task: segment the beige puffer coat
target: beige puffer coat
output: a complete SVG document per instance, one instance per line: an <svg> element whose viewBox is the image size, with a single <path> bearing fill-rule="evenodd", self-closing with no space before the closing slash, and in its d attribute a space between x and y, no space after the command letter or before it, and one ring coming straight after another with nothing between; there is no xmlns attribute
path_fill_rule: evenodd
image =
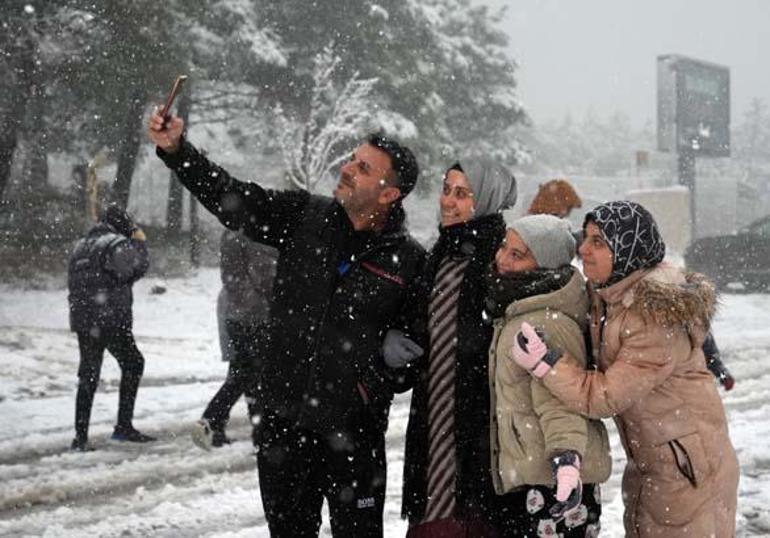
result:
<svg viewBox="0 0 770 538"><path fill-rule="evenodd" d="M582 460L581 478L584 483L599 483L608 479L611 469L611 460L607 432L601 421L588 419L571 410L548 391L541 381L534 378L510 358L510 351L523 320L543 330L549 346L562 349L585 364L585 346L583 334L587 324L588 300L583 277L576 269L566 286L556 291L516 301L508 306L503 317L495 320L495 330L490 351L489 369L491 404L491 458L495 491L501 495L521 485L553 485L553 480L549 458L566 450L578 451Z"/></svg>
<svg viewBox="0 0 770 538"><path fill-rule="evenodd" d="M593 298L591 332L599 372L586 372L580 363L565 355L544 378L547 387L575 410L594 418L614 416L628 460L623 479L624 520L627 537L712 537L721 538L734 536L739 471L735 452L729 438L725 412L712 376L706 368L701 346L716 303L713 287L700 276L687 277L678 269L660 265L653 269L636 271L616 284L597 291Z"/></svg>

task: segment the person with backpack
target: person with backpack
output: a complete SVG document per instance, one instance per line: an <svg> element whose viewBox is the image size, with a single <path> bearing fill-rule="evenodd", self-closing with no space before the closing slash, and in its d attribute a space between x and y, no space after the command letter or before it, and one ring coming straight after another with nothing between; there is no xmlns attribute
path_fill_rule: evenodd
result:
<svg viewBox="0 0 770 538"><path fill-rule="evenodd" d="M93 449L87 440L92 405L99 380L104 351L109 351L117 360L121 370L117 424L112 435L112 440L140 443L145 443L156 439L137 430L133 426L134 405L144 368L144 359L136 344L133 333L133 284L144 276L150 264L145 233L135 225L129 214L117 205L110 205L102 212L100 220L76 244L69 261L68 276L70 329L77 334L80 356L76 402L75 435L71 445L73 451L87 451Z"/></svg>

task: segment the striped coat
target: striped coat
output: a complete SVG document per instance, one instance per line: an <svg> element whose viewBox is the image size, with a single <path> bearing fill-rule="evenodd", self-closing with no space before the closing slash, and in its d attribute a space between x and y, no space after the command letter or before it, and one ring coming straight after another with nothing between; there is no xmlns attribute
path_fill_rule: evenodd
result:
<svg viewBox="0 0 770 538"><path fill-rule="evenodd" d="M486 294L485 274L505 233L504 221L499 214L471 221L459 228L442 229L439 239L430 252L421 283L425 332L427 333L428 305L441 260L455 248L469 255L470 261L465 268L458 301L458 319L455 382L455 425L457 478L456 507L458 516L487 516L494 509L495 495L491 481L489 450L489 420L488 351L493 331L490 319L483 313ZM428 358L427 354L416 367L418 371L414 386L406 441L402 516L414 523L421 521L425 515L428 465Z"/></svg>

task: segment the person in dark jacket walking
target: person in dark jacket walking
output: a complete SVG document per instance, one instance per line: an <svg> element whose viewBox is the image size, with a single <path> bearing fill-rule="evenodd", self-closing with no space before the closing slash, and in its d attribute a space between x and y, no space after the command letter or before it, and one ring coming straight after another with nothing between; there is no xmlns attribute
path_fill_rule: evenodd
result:
<svg viewBox="0 0 770 538"><path fill-rule="evenodd" d="M516 182L511 173L497 163L484 160L463 159L446 171L440 200L441 220L438 240L430 251L420 283L421 313L427 337L422 341L430 350L419 359L419 349L410 350L408 345L394 345L407 337L391 331L386 339L383 352L387 363L397 371L405 371L405 377L415 379L406 441L402 514L410 523L409 537L452 536L494 536L495 493L491 482L489 417L488 352L493 332L491 321L483 309L487 293L485 276L505 233L502 211L513 206L516 200Z"/></svg>
<svg viewBox="0 0 770 538"><path fill-rule="evenodd" d="M323 499L328 501L333 536L378 537L383 535L382 518L385 494L385 462L384 437L393 391L404 390L402 376L394 375L384 364L381 351L383 337L393 326L408 329L404 313L410 302L411 285L421 270L425 252L406 232L401 201L415 185L419 169L411 151L391 139L373 134L353 151L350 160L343 165L333 199L303 192L267 190L255 183L240 182L208 160L181 136L185 124L177 117L165 119L155 112L150 119L149 134L160 156L198 200L228 228L242 230L249 238L275 247L279 251L266 356L262 369L261 380L264 413L253 418L260 486L264 510L272 536L317 536L320 525Z"/></svg>
<svg viewBox="0 0 770 538"><path fill-rule="evenodd" d="M133 313L132 285L147 272L149 261L144 232L135 226L130 216L118 206L110 204L102 214L100 222L91 228L85 236L77 242L69 262L68 277L70 320L71 330L77 333L80 353L76 402L75 437L72 443L72 450L83 451L92 449L88 442L88 431L93 400L98 385L105 348L115 357L121 369L118 420L111 438L119 441L142 442L154 441L153 437L141 433L132 426L134 406L144 367L144 360L136 345L132 331Z"/></svg>
<svg viewBox="0 0 770 538"><path fill-rule="evenodd" d="M227 229L222 233L220 249L220 263L222 287L217 300L217 308L222 356L229 364L227 376L223 384L209 403L201 418L194 426L192 433L193 441L202 448L220 447L231 442L224 433L230 412L237 401L256 380L261 365L262 355L258 350L264 346L266 327L270 313L270 301L278 254L275 248L252 241L239 232ZM253 400L250 404L251 411L258 412L259 403ZM259 399L257 390L248 396Z"/></svg>

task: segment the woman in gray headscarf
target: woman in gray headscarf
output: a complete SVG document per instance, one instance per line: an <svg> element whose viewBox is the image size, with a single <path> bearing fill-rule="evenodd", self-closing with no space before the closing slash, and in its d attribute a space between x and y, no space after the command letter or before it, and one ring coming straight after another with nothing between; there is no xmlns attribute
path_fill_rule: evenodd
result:
<svg viewBox="0 0 770 538"><path fill-rule="evenodd" d="M412 336L428 349L425 353L413 342L396 331L388 332L384 347L384 357L389 367L402 369L414 382L406 445L402 515L410 521L409 536L494 536L494 490L491 482L489 448L489 415L488 352L493 329L483 309L487 292L485 275L505 234L502 211L513 206L516 200L516 183L512 173L493 161L464 159L448 169L444 177L440 202L441 220L438 239L429 254L418 294L421 323Z"/></svg>

